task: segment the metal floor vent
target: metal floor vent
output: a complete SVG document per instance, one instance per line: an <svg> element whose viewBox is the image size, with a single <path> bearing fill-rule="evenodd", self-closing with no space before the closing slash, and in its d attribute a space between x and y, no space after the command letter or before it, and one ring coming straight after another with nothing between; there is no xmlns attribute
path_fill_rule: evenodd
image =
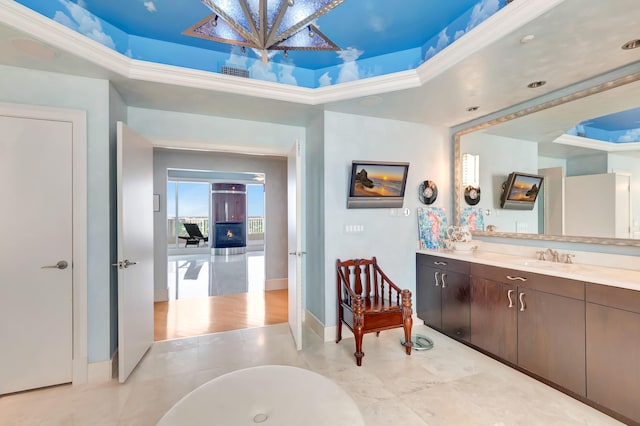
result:
<svg viewBox="0 0 640 426"><path fill-rule="evenodd" d="M248 78L250 77L249 72L248 70L232 67L226 66L222 66L221 69L221 73L224 74L240 77Z"/></svg>

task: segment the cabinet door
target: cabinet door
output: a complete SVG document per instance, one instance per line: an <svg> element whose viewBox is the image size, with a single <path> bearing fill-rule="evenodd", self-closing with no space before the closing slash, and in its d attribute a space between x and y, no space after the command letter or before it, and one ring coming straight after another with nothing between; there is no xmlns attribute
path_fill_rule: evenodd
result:
<svg viewBox="0 0 640 426"><path fill-rule="evenodd" d="M470 331L470 292L469 275L446 271L440 271L440 283L442 295L442 331L447 334L462 340L469 341Z"/></svg>
<svg viewBox="0 0 640 426"><path fill-rule="evenodd" d="M441 304L441 274L438 269L432 268L418 262L417 266L416 305L416 312L418 317L424 321L424 324L440 330L442 327Z"/></svg>
<svg viewBox="0 0 640 426"><path fill-rule="evenodd" d="M515 286L477 277L471 277L471 298L470 311L471 319L470 342L475 345L511 363L517 364L517 291Z"/></svg>
<svg viewBox="0 0 640 426"><path fill-rule="evenodd" d="M587 397L591 400L615 411L635 421L640 423L640 405L638 401L640 390L640 314L587 302L586 320L587 324L586 332L587 378Z"/></svg>
<svg viewBox="0 0 640 426"><path fill-rule="evenodd" d="M585 374L585 301L519 287L518 292L518 365L527 370L583 396L586 395Z"/></svg>

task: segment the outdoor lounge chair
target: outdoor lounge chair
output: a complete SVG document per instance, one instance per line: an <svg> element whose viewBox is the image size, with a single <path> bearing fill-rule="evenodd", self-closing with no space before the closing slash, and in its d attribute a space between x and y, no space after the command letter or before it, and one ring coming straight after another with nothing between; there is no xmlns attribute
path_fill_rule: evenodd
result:
<svg viewBox="0 0 640 426"><path fill-rule="evenodd" d="M182 223L185 229L189 235L187 236L179 236L179 238L185 240L185 247L192 245L199 246L201 241L208 242L208 237L203 235L197 224L191 223Z"/></svg>

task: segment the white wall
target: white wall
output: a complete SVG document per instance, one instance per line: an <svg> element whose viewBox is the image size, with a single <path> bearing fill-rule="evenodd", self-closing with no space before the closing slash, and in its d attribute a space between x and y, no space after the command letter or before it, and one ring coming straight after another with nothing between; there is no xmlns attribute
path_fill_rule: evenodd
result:
<svg viewBox="0 0 640 426"><path fill-rule="evenodd" d="M325 230L324 234L325 254L325 326L336 326L336 298L335 265L336 259L363 258L377 257L381 267L396 284L413 292L415 305L415 251L418 238L416 210L420 205L417 195L418 186L421 181L429 179L437 182L439 194L434 206L449 208L451 203L450 192L450 146L448 129L404 122L331 112L326 112L324 131L324 210ZM411 212L408 218L399 214L402 209L346 209L351 166L352 160L389 161L410 161L404 204ZM365 230L360 233L345 233L345 225L362 225Z"/></svg>
<svg viewBox="0 0 640 426"><path fill-rule="evenodd" d="M631 235L640 238L640 209L640 158L637 153L610 153L608 157L608 173L622 173L630 175L631 209L630 217L631 223Z"/></svg>
<svg viewBox="0 0 640 426"><path fill-rule="evenodd" d="M266 219L265 240L266 249L265 260L266 280L287 278L287 180L286 157L246 155L238 154L161 149L155 148L154 153L154 193L160 195L161 204L160 211L154 214L154 258L155 288L159 290L167 288L167 214L166 210L167 168L220 171L252 172L265 174L265 215Z"/></svg>
<svg viewBox="0 0 640 426"><path fill-rule="evenodd" d="M490 209L492 213L484 218L485 225L495 225L498 232L516 232L516 223L527 233L538 233L538 202L531 211L500 209L500 198L502 190L502 185L510 173L515 171L534 174L538 173L538 165L537 142L523 140L486 134L481 132L475 132L461 137L461 154L466 152L480 156L480 179L481 201L475 206L484 209ZM462 207L467 206L462 197Z"/></svg>
<svg viewBox="0 0 640 426"><path fill-rule="evenodd" d="M88 362L96 362L108 360L110 356L110 217L109 109L109 85L108 81L4 66L0 65L0 101L75 109L87 111L87 162L88 174L87 181L88 251L87 255L88 287L87 305L88 313Z"/></svg>
<svg viewBox="0 0 640 426"><path fill-rule="evenodd" d="M282 155L287 155L296 140L305 141L305 128L303 127L204 115L181 113L169 111L129 107L128 112L129 127L149 139L157 145L161 141L170 141L172 147L186 147L234 152L268 153Z"/></svg>

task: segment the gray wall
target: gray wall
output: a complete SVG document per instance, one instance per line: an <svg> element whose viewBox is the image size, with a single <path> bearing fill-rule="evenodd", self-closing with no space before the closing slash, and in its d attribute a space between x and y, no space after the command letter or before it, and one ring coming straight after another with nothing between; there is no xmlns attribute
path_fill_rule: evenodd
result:
<svg viewBox="0 0 640 426"><path fill-rule="evenodd" d="M246 155L215 152L188 151L156 148L154 152L154 194L160 194L161 210L154 215L154 229L155 285L158 290L167 288L167 214L166 209L167 169L171 168L216 171L253 172L265 174L265 247L265 257L266 279L278 279L287 277L287 178L286 157Z"/></svg>
<svg viewBox="0 0 640 426"><path fill-rule="evenodd" d="M110 162L109 119L109 82L105 80L93 79L5 66L0 66L0 101L74 109L87 111L87 164L88 174L87 181L88 251L87 255L88 287L87 303L88 317L88 359L90 363L108 360L110 356L110 330L111 326L110 283L111 235L110 212Z"/></svg>
<svg viewBox="0 0 640 426"><path fill-rule="evenodd" d="M324 323L325 319L325 302L324 295L326 282L324 272L324 230L325 226L324 215L324 174L324 114L320 113L312 119L307 128L305 160L306 222L305 250L307 254L304 258L306 285L303 289L303 306L318 319Z"/></svg>
<svg viewBox="0 0 640 426"><path fill-rule="evenodd" d="M111 223L110 230L110 264L117 262L117 171L117 121L127 122L127 106L122 98L112 85L109 85L109 136L110 186L110 219ZM118 272L117 268L110 268L110 355L113 356L117 350L118 346Z"/></svg>

